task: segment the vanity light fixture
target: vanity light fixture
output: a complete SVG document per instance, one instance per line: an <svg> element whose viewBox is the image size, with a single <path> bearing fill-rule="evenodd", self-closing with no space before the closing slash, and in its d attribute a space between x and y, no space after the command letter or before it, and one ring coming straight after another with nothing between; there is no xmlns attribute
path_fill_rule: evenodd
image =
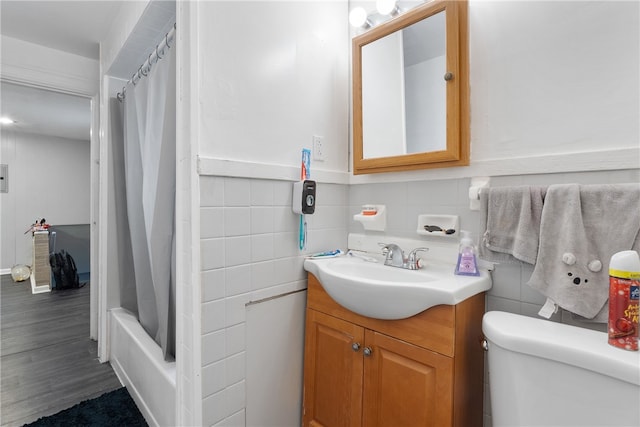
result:
<svg viewBox="0 0 640 427"><path fill-rule="evenodd" d="M10 125L16 123L14 120L8 117L0 117L0 124L3 125Z"/></svg>
<svg viewBox="0 0 640 427"><path fill-rule="evenodd" d="M397 0L376 0L376 7L377 10L371 13L367 13L363 7L356 7L352 9L349 15L349 21L352 26L356 28L360 28L366 30L383 23L399 15L403 11L400 7Z"/></svg>
<svg viewBox="0 0 640 427"><path fill-rule="evenodd" d="M366 29L372 27L372 22L370 21L364 8L360 7L355 7L357 8L352 9L349 15L349 21L352 26L358 28L362 28Z"/></svg>
<svg viewBox="0 0 640 427"><path fill-rule="evenodd" d="M376 7L379 14L384 15L395 16L400 13L400 9L397 0L376 0Z"/></svg>

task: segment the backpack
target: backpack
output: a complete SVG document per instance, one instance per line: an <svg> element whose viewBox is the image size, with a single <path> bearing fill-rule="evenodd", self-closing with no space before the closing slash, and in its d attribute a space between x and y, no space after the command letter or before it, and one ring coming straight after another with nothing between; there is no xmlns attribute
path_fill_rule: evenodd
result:
<svg viewBox="0 0 640 427"><path fill-rule="evenodd" d="M69 253L62 249L60 252L51 254L49 259L55 283L56 290L77 288L81 287L75 262Z"/></svg>

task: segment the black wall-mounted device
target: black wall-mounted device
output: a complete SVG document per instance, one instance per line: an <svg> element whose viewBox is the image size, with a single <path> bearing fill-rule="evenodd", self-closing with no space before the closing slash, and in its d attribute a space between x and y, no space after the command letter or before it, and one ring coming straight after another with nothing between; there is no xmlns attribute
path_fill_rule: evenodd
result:
<svg viewBox="0 0 640 427"><path fill-rule="evenodd" d="M292 211L297 214L313 214L315 210L316 196L316 182L311 180L305 180L294 183L293 188Z"/></svg>

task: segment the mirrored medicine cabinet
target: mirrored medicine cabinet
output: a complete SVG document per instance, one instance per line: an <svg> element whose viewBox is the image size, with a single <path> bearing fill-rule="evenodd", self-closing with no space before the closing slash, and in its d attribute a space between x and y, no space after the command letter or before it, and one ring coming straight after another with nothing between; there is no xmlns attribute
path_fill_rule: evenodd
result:
<svg viewBox="0 0 640 427"><path fill-rule="evenodd" d="M416 7L355 37L352 42L353 56L353 174L364 174L469 165L469 115L467 2L434 0Z"/></svg>

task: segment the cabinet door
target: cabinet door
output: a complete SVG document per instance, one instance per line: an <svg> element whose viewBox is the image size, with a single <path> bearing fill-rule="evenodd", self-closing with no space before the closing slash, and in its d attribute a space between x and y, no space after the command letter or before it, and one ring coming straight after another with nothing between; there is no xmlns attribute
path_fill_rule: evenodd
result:
<svg viewBox="0 0 640 427"><path fill-rule="evenodd" d="M353 345L358 344L364 348L364 329L348 322L308 309L306 322L303 413L303 426L349 427L361 425L362 397L362 348L354 350Z"/></svg>
<svg viewBox="0 0 640 427"><path fill-rule="evenodd" d="M451 358L372 331L366 330L366 347L371 348L371 354L364 357L363 425L368 427L381 426L431 426L435 427L452 426L452 386L453 362Z"/></svg>

